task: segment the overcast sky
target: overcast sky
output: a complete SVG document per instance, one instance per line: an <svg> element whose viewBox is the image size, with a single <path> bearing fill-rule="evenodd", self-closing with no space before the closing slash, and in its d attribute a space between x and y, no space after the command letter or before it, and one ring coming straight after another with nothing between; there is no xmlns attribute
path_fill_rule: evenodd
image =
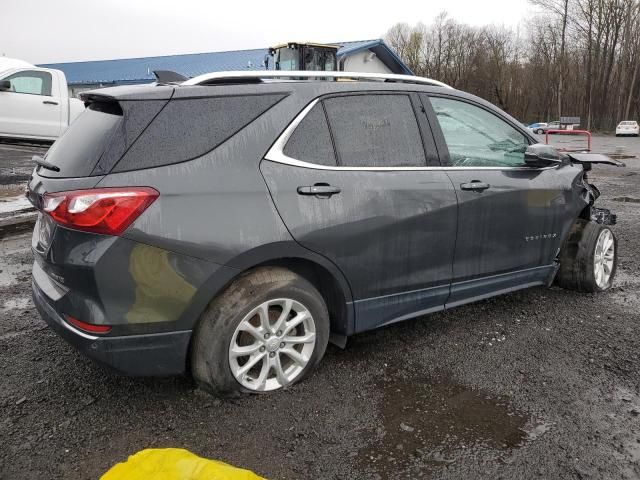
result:
<svg viewBox="0 0 640 480"><path fill-rule="evenodd" d="M323 0L314 2L252 1L240 0L219 2L211 0L0 0L0 55L23 59L33 63L46 63L178 54L267 47L285 41L307 41L330 42L380 38L395 22L430 23L439 12L446 10L451 18L474 25L495 24L517 27L531 9L526 0L492 0L488 2L477 0L381 1L351 2L344 0Z"/></svg>

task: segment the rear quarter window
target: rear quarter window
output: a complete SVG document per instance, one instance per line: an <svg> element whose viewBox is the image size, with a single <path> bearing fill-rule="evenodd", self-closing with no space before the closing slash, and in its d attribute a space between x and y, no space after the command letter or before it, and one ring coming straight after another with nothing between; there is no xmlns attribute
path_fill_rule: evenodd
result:
<svg viewBox="0 0 640 480"><path fill-rule="evenodd" d="M283 151L286 156L294 159L311 163L329 166L336 166L336 162L332 140L322 104L318 102L309 112L298 125L289 139Z"/></svg>
<svg viewBox="0 0 640 480"><path fill-rule="evenodd" d="M114 168L114 172L128 171L149 168L178 163L199 157L214 149L281 100L285 95L276 94L270 95L225 96L221 97L171 100L136 141Z"/></svg>

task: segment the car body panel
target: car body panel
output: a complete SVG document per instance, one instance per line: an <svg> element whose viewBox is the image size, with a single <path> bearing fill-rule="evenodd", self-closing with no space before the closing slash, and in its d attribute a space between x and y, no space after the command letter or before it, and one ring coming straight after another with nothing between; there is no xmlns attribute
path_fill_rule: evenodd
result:
<svg viewBox="0 0 640 480"><path fill-rule="evenodd" d="M452 284L447 306L453 306L532 284L548 283L550 277L555 271L555 259L572 223L588 203L584 198L583 168L566 163L559 167L534 168L529 166L511 167L466 167L446 166L446 172L455 188L458 202L458 230L452 272ZM421 94L443 165L450 165L449 149L428 96ZM493 113L517 130L532 144L536 141L517 121L492 106L472 98L456 98ZM484 190L466 190L461 187L472 182L479 182L489 186ZM449 95L439 93L433 96L453 98Z"/></svg>
<svg viewBox="0 0 640 480"><path fill-rule="evenodd" d="M36 265L33 270L41 271L57 288L60 295L48 295L58 311L91 324L113 326L113 335L167 331L177 329L191 329L194 325L191 309L197 294L211 277L238 274L234 269L120 237L97 235L56 226L46 236L41 234L46 217L41 216L35 228L33 245ZM34 280L41 289L51 291L40 277Z"/></svg>
<svg viewBox="0 0 640 480"><path fill-rule="evenodd" d="M448 295L456 227L456 195L444 172L435 170L412 171L318 170L264 160L260 167L279 213L293 236L300 244L328 258L346 275L352 287L357 317L356 331L366 330L404 316L412 312L441 307ZM328 198L297 194L297 187L324 183L339 187L341 192ZM381 302L385 308L374 308Z"/></svg>
<svg viewBox="0 0 640 480"><path fill-rule="evenodd" d="M32 287L34 303L40 315L47 324L64 339L80 352L102 365L114 370L119 373L135 376L161 376L183 374L187 361L189 344L191 339L191 330L165 332L149 334L140 334L106 337L100 337L88 335L70 326L62 317L57 308L50 303L50 299L38 284L37 273L35 273Z"/></svg>
<svg viewBox="0 0 640 480"><path fill-rule="evenodd" d="M500 170L461 170L451 169L446 172L456 187L458 198L458 229L460 233L457 238L453 275L454 282L552 264L566 231L585 204L578 205L578 209L571 203L574 193L571 188L571 180L555 169L524 168ZM476 180L489 184L489 188L482 192L461 190L460 185ZM581 168L566 166L572 175L581 175Z"/></svg>

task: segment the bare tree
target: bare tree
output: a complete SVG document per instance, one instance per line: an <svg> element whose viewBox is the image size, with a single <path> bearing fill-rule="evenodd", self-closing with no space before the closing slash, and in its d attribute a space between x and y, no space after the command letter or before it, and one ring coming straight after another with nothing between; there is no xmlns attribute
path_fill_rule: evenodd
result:
<svg viewBox="0 0 640 480"><path fill-rule="evenodd" d="M440 13L430 25L396 24L386 34L387 41L416 74L430 76L488 99L522 120L534 121L553 120L564 114L583 117L586 128L611 129L622 119L637 118L640 114L640 0L529 0L541 10L534 18L528 20L524 37L516 30L492 26L476 27L457 22L444 12Z"/></svg>

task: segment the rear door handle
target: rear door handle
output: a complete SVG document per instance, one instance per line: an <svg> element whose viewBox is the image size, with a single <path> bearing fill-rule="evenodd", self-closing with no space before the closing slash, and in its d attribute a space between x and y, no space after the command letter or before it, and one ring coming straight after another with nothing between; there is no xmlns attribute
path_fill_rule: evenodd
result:
<svg viewBox="0 0 640 480"><path fill-rule="evenodd" d="M45 100L44 99L43 104L52 105L58 105L58 102L49 100Z"/></svg>
<svg viewBox="0 0 640 480"><path fill-rule="evenodd" d="M489 184L478 181L471 181L473 182L465 183L461 184L461 189L463 190L478 191L482 191L490 188Z"/></svg>
<svg viewBox="0 0 640 480"><path fill-rule="evenodd" d="M312 195L322 197L329 197L335 194L339 194L341 192L341 188L328 185L314 185L312 186L299 186L297 189L297 193L300 195Z"/></svg>

